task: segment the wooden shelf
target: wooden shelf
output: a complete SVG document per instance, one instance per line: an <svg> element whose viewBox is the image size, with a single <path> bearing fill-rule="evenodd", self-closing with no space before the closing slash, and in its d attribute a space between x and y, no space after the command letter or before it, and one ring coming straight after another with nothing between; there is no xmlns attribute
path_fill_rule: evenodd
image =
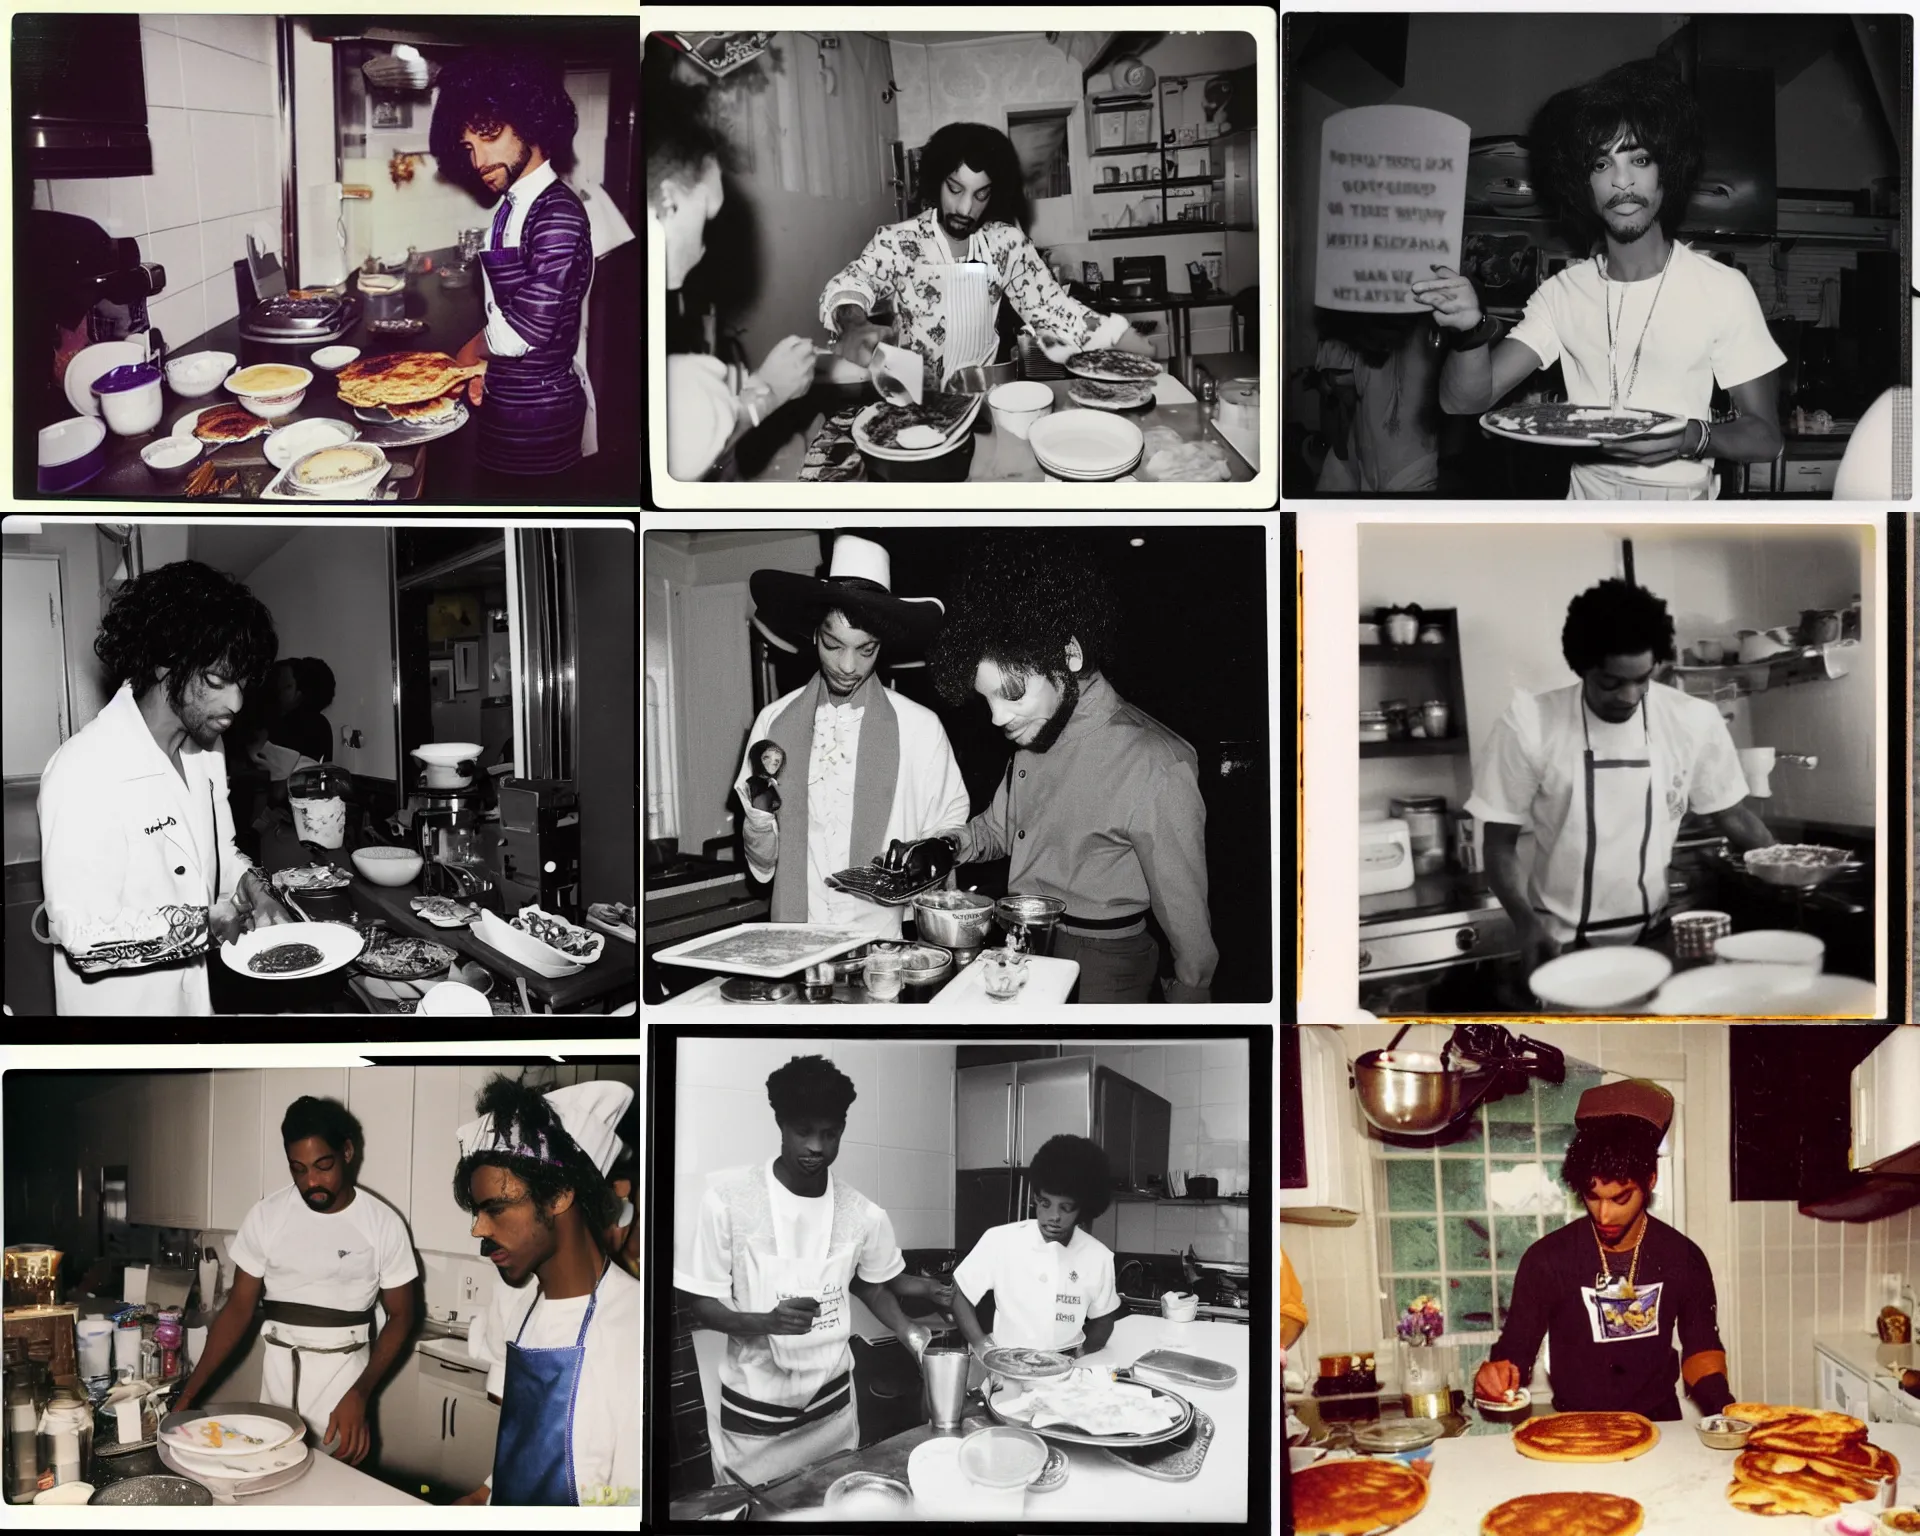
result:
<svg viewBox="0 0 1920 1536"><path fill-rule="evenodd" d="M1359 753L1362 758L1405 757L1465 754L1469 749L1468 743L1463 737L1431 738L1408 738L1383 742L1359 742Z"/></svg>
<svg viewBox="0 0 1920 1536"><path fill-rule="evenodd" d="M1441 644L1417 643L1410 645L1375 644L1359 646L1361 663L1393 664L1398 663L1416 664L1425 661L1451 661L1459 655L1456 642L1449 640Z"/></svg>
<svg viewBox="0 0 1920 1536"><path fill-rule="evenodd" d="M1176 220L1117 229L1090 230L1086 238L1094 240L1149 237L1220 231L1227 227L1224 223L1203 221L1180 221Z"/></svg>

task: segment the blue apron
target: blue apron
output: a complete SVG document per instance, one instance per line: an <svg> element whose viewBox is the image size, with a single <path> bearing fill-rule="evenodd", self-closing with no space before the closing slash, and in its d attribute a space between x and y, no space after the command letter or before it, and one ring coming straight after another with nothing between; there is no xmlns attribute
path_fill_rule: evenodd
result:
<svg viewBox="0 0 1920 1536"><path fill-rule="evenodd" d="M508 1344L490 1502L495 1505L578 1506L578 1491L573 1458L573 1427L586 1334L597 1305L598 1279L574 1345L549 1348L522 1347L518 1342L534 1309L529 1309L514 1340ZM603 1266L602 1281L611 1265Z"/></svg>

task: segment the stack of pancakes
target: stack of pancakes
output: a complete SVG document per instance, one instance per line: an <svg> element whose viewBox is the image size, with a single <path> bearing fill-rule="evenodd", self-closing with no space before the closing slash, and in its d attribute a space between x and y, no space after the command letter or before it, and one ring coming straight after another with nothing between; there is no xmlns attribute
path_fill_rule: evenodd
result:
<svg viewBox="0 0 1920 1536"><path fill-rule="evenodd" d="M1752 1422L1756 1427L1734 1465L1734 1480L1727 1489L1728 1502L1743 1512L1766 1515L1804 1515L1822 1519L1835 1515L1844 1504L1874 1497L1882 1477L1899 1477L1899 1463L1891 1454L1867 1442L1867 1425L1856 1418L1835 1412L1738 1402L1724 1410L1725 1416Z"/></svg>
<svg viewBox="0 0 1920 1536"><path fill-rule="evenodd" d="M398 351L355 360L338 373L338 395L345 404L365 409L384 407L395 420L414 425L435 425L454 419L458 409L460 388L469 378L486 373L485 361L466 368L444 352Z"/></svg>

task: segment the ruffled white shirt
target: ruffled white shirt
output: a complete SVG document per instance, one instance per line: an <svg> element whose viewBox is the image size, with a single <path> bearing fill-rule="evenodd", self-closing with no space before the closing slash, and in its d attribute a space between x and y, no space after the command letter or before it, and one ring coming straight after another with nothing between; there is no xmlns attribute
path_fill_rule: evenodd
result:
<svg viewBox="0 0 1920 1536"><path fill-rule="evenodd" d="M816 710L808 775L808 859L809 921L834 926L872 927L876 911L894 914L894 936L898 933L897 909L884 908L826 885L826 877L849 867L858 745L865 709L822 702Z"/></svg>

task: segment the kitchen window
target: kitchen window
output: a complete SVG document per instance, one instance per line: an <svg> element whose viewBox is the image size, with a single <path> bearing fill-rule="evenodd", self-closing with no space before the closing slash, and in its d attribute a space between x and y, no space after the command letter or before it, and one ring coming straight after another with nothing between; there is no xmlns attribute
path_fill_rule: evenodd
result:
<svg viewBox="0 0 1920 1536"><path fill-rule="evenodd" d="M1426 1294L1438 1297L1447 1326L1446 1340L1459 1348L1460 1387L1468 1383L1498 1338L1522 1253L1546 1232L1584 1215L1584 1206L1560 1180L1562 1160L1575 1135L1575 1111L1581 1094L1602 1082L1602 1070L1568 1055L1563 1083L1531 1082L1527 1091L1484 1104L1438 1139L1374 1138L1374 1168L1384 1337L1393 1337L1395 1323L1413 1297ZM1677 1099L1674 1123L1660 1147L1654 1215L1684 1230L1683 1182L1676 1170L1684 1084L1666 1083Z"/></svg>

